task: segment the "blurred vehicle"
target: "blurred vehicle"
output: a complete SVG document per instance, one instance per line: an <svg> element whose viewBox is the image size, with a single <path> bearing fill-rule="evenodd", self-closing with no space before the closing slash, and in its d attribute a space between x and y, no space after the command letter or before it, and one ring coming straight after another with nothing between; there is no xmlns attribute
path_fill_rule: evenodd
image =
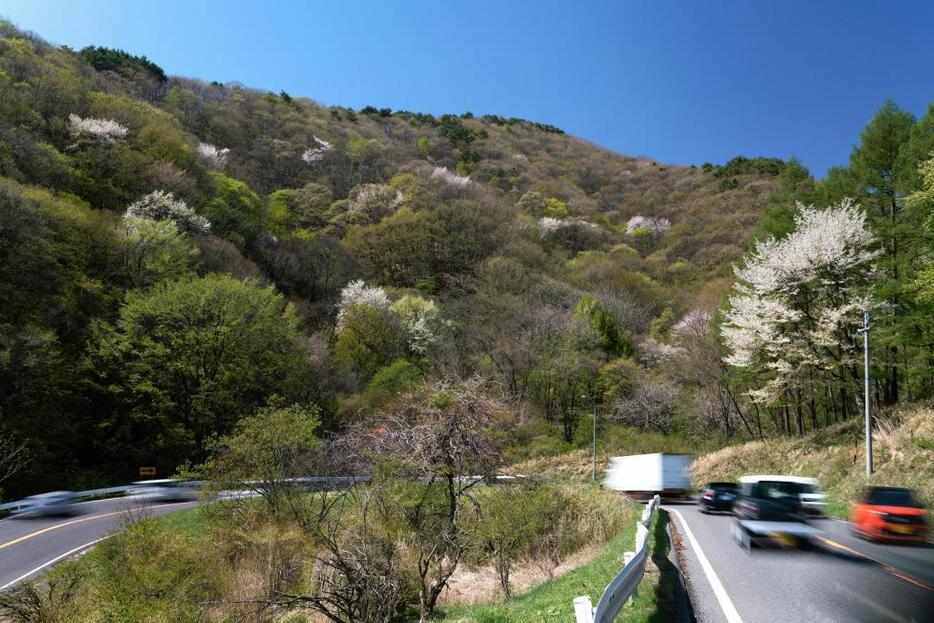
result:
<svg viewBox="0 0 934 623"><path fill-rule="evenodd" d="M126 496L141 500L152 502L184 502L196 500L198 490L195 484L189 481L169 479L158 479L154 480L148 480L131 483L131 488L127 491Z"/></svg>
<svg viewBox="0 0 934 623"><path fill-rule="evenodd" d="M821 492L816 479L804 477L786 477L790 480L797 482L801 487L800 499L802 512L809 515L821 517L825 515L825 494Z"/></svg>
<svg viewBox="0 0 934 623"><path fill-rule="evenodd" d="M810 490L807 483L802 483L799 477L773 475L757 475L741 477L739 491L733 506L733 512L736 518L732 526L733 538L741 545L749 549L758 543L767 541L784 546L800 546L821 532L805 522L805 512L801 495Z"/></svg>
<svg viewBox="0 0 934 623"><path fill-rule="evenodd" d="M70 491L58 491L34 495L26 498L22 501L23 505L13 511L11 517L44 517L70 515L76 512L75 505L77 501L76 495Z"/></svg>
<svg viewBox="0 0 934 623"><path fill-rule="evenodd" d="M687 497L692 487L689 471L693 459L688 455L661 453L610 457L610 467L604 480L604 485L611 489L623 492L632 497L642 499L648 499L657 494L667 498L680 497Z"/></svg>
<svg viewBox="0 0 934 623"><path fill-rule="evenodd" d="M698 505L702 513L713 511L719 511L730 512L733 507L734 501L740 487L736 483L728 482L710 482L705 486L701 495L698 499Z"/></svg>
<svg viewBox="0 0 934 623"><path fill-rule="evenodd" d="M927 512L916 500L911 490L905 488L874 486L865 488L861 499L851 505L850 516L853 531L857 535L871 540L890 541L904 541L923 542L927 540L929 531Z"/></svg>

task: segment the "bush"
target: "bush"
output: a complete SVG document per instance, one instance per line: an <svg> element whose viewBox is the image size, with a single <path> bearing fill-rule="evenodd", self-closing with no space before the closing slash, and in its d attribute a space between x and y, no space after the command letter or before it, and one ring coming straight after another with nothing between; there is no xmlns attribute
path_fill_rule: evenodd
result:
<svg viewBox="0 0 934 623"><path fill-rule="evenodd" d="M629 518L626 507L618 499L594 488L568 487L542 483L494 486L480 499L480 510L476 516L476 543L470 559L474 564L491 563L497 573L503 595L508 600L511 596L510 575L515 565L522 562L533 561L545 568L549 573L569 555L587 545L604 543L617 534Z"/></svg>
<svg viewBox="0 0 934 623"><path fill-rule="evenodd" d="M423 378L423 372L415 365L403 359L397 359L390 364L378 370L373 376L366 387L366 392L374 397L385 398L412 388Z"/></svg>
<svg viewBox="0 0 934 623"><path fill-rule="evenodd" d="M211 549L199 547L193 540L167 529L157 521L149 519L129 523L124 531L103 542L88 554L90 566L95 578L95 591L90 604L100 620L165 622L170 623L197 622L203 620L203 603L219 597L223 575L221 561L211 560Z"/></svg>
<svg viewBox="0 0 934 623"><path fill-rule="evenodd" d="M244 183L216 172L209 173L212 181L210 199L204 204L203 211L212 224L213 231L218 235L225 237L241 247L245 246L253 242L259 233L262 219L260 198Z"/></svg>

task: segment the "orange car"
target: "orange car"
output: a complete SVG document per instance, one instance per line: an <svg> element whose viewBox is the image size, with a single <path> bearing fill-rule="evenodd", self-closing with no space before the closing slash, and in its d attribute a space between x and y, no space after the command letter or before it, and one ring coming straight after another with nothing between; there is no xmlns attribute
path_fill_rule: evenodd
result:
<svg viewBox="0 0 934 623"><path fill-rule="evenodd" d="M862 499L851 505L850 519L855 535L872 540L925 542L929 531L926 510L917 503L911 491L903 488L889 487L866 487Z"/></svg>

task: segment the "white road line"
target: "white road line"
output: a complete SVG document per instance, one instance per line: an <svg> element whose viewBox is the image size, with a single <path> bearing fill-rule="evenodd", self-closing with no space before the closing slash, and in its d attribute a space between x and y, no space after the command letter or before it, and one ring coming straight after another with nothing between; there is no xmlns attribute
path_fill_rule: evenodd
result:
<svg viewBox="0 0 934 623"><path fill-rule="evenodd" d="M666 510L675 514L678 518L681 525L698 560L726 618L729 623L742 623L742 620L727 593L681 513L673 508L667 507Z"/></svg>
<svg viewBox="0 0 934 623"><path fill-rule="evenodd" d="M108 535L85 544L71 550L47 562L24 574L10 582L0 587L0 590L4 590L13 586L61 560L69 556L87 549L96 544L112 536Z"/></svg>

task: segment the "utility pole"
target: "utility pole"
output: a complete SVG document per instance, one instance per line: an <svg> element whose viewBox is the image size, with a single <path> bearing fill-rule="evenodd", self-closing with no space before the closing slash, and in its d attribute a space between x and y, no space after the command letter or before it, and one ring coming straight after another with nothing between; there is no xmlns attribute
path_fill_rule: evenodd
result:
<svg viewBox="0 0 934 623"><path fill-rule="evenodd" d="M872 475L873 469L872 436L872 431L870 409L870 383L869 360L869 344L868 340L870 327L868 311L864 311L864 319L863 326L857 331L864 336L864 391L865 425L866 461L866 472L867 478Z"/></svg>
<svg viewBox="0 0 934 623"><path fill-rule="evenodd" d="M595 483L596 479L596 466L597 446L596 448L597 440L597 428L598 406L595 405L593 412L593 436L592 459L592 483Z"/></svg>

